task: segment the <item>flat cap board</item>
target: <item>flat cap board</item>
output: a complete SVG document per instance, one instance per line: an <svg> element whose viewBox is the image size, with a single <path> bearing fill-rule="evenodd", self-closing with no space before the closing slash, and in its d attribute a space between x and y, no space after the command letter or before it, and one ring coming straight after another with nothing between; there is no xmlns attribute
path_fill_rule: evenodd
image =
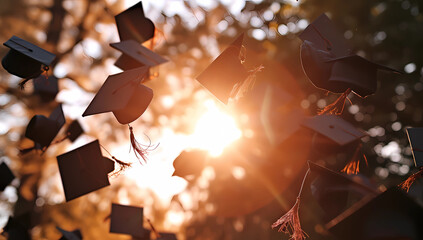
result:
<svg viewBox="0 0 423 240"><path fill-rule="evenodd" d="M412 239L414 240L423 239L423 231L422 227L423 221L423 208L404 192L396 187L394 187L373 198L365 198L329 222L326 226L329 230L341 239L346 240L355 240L360 239L364 240L383 239Z"/></svg>
<svg viewBox="0 0 423 240"><path fill-rule="evenodd" d="M159 235L160 235L159 239L158 237L157 240L177 240L177 238L175 234L173 233L161 233L160 231Z"/></svg>
<svg viewBox="0 0 423 240"><path fill-rule="evenodd" d="M50 65L55 58L56 57L54 54L47 51L39 47L20 38L16 36L12 36L9 40L4 43L4 45L29 57L47 66Z"/></svg>
<svg viewBox="0 0 423 240"><path fill-rule="evenodd" d="M120 51L125 55L135 60L140 63L140 66L147 66L151 67L159 65L164 63L168 61L168 60L155 53L137 42L133 40L126 40L124 41L115 43L111 43L110 46Z"/></svg>
<svg viewBox="0 0 423 240"><path fill-rule="evenodd" d="M112 204L110 227L110 233L118 233L130 235L136 237L144 237L147 231L143 227L143 208L139 207L131 206L116 204Z"/></svg>
<svg viewBox="0 0 423 240"><path fill-rule="evenodd" d="M327 137L341 146L343 146L352 142L358 140L367 135L366 133L356 128L351 124L340 117L333 115L329 115L325 114L323 115L319 115L312 117L303 119L302 125L319 133Z"/></svg>
<svg viewBox="0 0 423 240"><path fill-rule="evenodd" d="M82 116L86 116L119 110L123 109L128 103L132 96L132 94L145 75L149 72L147 67L142 67L123 72L118 74L112 75L109 76L89 105L85 111Z"/></svg>
<svg viewBox="0 0 423 240"><path fill-rule="evenodd" d="M196 79L211 93L223 103L227 105L231 93L235 85L242 82L248 77L248 73L242 64L239 57L242 43L243 33L211 63Z"/></svg>
<svg viewBox="0 0 423 240"><path fill-rule="evenodd" d="M15 177L11 170L10 169L7 165L6 163L2 162L0 165L0 191L2 191L13 181Z"/></svg>
<svg viewBox="0 0 423 240"><path fill-rule="evenodd" d="M406 130L412 151L413 157L415 164L416 167L423 167L423 128L407 128Z"/></svg>
<svg viewBox="0 0 423 240"><path fill-rule="evenodd" d="M71 123L68 127L66 132L67 136L71 142L74 142L78 137L84 133L84 131L78 120L75 120L71 122Z"/></svg>
<svg viewBox="0 0 423 240"><path fill-rule="evenodd" d="M145 17L143 9L142 3L141 1L115 16L116 25L118 30L119 36L121 41L132 39L140 43L148 40L154 37L155 31L155 27L153 22L149 19Z"/></svg>
<svg viewBox="0 0 423 240"><path fill-rule="evenodd" d="M66 202L94 191L110 185L108 177L108 173L114 170L114 162L111 160L102 156L100 146L98 140L94 141L76 149L61 155L57 156L58 164L66 199Z"/></svg>
<svg viewBox="0 0 423 240"><path fill-rule="evenodd" d="M307 27L298 37L304 41L307 40L315 44L318 48L323 50L328 51L336 57L340 57L348 55L352 52L351 48L343 36L342 32L339 31L331 20L324 14L322 14Z"/></svg>
<svg viewBox="0 0 423 240"><path fill-rule="evenodd" d="M360 56L356 55L346 56L346 57L337 58L327 61L333 63L331 74L329 78L328 83L330 87L329 91L337 93L341 93L350 88L355 92L362 97L365 97L376 92L377 86L377 69L382 70L400 73L400 72L396 70L370 61Z"/></svg>

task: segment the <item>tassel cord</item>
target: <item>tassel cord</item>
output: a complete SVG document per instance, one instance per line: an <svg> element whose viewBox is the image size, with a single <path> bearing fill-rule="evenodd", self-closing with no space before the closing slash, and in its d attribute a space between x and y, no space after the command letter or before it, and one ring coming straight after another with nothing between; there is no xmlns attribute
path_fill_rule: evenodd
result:
<svg viewBox="0 0 423 240"><path fill-rule="evenodd" d="M109 152L103 145L99 144L100 145L102 149L104 149L109 156L118 164L120 168L115 172L110 175L112 176L116 176L120 174L121 172L130 167L131 167L132 163L128 163L118 159Z"/></svg>

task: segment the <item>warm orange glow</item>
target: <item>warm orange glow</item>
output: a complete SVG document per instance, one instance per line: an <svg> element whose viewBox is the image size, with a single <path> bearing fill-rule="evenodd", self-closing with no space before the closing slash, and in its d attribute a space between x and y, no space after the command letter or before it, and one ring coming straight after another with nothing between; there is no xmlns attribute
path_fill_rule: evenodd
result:
<svg viewBox="0 0 423 240"><path fill-rule="evenodd" d="M207 150L211 156L217 157L221 154L226 146L233 142L241 137L242 133L240 129L237 126L234 119L229 115L222 110L218 108L213 100L207 100L204 104L207 110L199 119L196 124L195 131L191 136L192 137L191 141L192 141L191 147L196 148Z"/></svg>

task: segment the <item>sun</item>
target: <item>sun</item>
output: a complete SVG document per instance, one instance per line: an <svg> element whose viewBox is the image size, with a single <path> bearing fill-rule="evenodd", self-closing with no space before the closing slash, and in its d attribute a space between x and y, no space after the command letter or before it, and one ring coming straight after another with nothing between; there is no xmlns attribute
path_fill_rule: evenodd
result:
<svg viewBox="0 0 423 240"><path fill-rule="evenodd" d="M216 157L220 155L227 146L242 136L242 132L237 126L235 120L229 115L219 108L213 100L208 100L204 102L204 104L207 110L197 121L194 133L191 135L192 141L191 147L196 148L207 150L211 156Z"/></svg>

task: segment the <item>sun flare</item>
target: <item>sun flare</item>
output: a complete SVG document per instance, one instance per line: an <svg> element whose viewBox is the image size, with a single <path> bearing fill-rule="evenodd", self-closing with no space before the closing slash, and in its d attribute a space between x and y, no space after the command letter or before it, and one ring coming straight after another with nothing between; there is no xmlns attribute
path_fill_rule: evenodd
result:
<svg viewBox="0 0 423 240"><path fill-rule="evenodd" d="M192 147L207 150L211 156L216 157L220 155L223 151L226 146L233 142L241 137L242 133L240 129L238 128L234 119L216 106L215 102L211 100L207 100L204 104L207 110L197 121L194 133L191 135L192 139Z"/></svg>

